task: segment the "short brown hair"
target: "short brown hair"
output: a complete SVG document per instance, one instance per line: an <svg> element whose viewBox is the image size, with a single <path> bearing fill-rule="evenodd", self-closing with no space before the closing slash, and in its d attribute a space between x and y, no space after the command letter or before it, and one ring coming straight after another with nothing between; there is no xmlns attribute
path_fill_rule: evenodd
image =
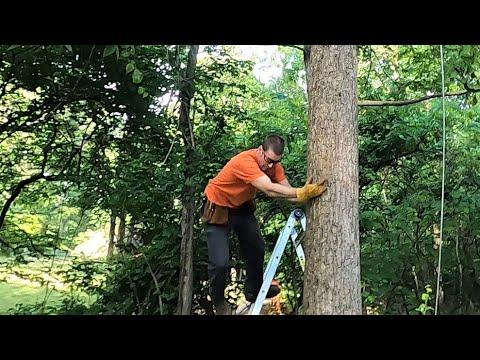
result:
<svg viewBox="0 0 480 360"><path fill-rule="evenodd" d="M277 155L282 155L284 151L285 142L283 138L278 135L270 135L265 138L265 139L262 145L264 151L266 151L270 149Z"/></svg>

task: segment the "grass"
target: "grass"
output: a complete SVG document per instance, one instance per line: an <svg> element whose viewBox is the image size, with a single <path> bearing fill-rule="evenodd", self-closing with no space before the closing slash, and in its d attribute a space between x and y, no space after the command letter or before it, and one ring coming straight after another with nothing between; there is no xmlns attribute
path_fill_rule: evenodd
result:
<svg viewBox="0 0 480 360"><path fill-rule="evenodd" d="M0 282L0 314L8 314L8 310L15 307L16 304L25 304L23 305L38 303L43 301L45 296L45 287L36 287L23 284ZM60 301L61 297L60 293L54 290L51 293L47 301L47 305Z"/></svg>
<svg viewBox="0 0 480 360"><path fill-rule="evenodd" d="M19 303L28 306L43 303L46 291L46 284L49 284L49 292L45 307L49 307L49 313L55 312L57 305L61 305L61 299L68 297L89 306L97 300L95 294L90 295L78 286L78 282L72 283L72 280L81 280L84 275L82 268L71 270L73 263L77 264L83 259L87 260L91 258L99 260L103 258L102 248L107 242L101 231L89 231L84 240L75 252L56 251L54 258L38 258L27 252L17 254L17 257L11 257L0 252L0 315L12 313L9 309L14 309ZM103 275L93 275L93 285L102 282ZM77 257L79 252L84 252L85 256ZM56 289L51 291L52 287Z"/></svg>
<svg viewBox="0 0 480 360"><path fill-rule="evenodd" d="M30 305L38 304L44 301L46 289L45 283L49 283L49 295L46 302L45 307L55 308L56 306L61 304L61 299L70 296L70 286L64 283L64 275L56 273L60 270L65 269L64 265L68 264L69 260L65 263L62 259L57 259L52 263L50 259L38 259L25 263L18 263L12 258L0 256L0 315L12 313L9 309L13 309L17 304ZM76 293L76 296L87 305L89 305L96 300L96 296L91 296L81 291ZM51 290L53 285L56 290Z"/></svg>

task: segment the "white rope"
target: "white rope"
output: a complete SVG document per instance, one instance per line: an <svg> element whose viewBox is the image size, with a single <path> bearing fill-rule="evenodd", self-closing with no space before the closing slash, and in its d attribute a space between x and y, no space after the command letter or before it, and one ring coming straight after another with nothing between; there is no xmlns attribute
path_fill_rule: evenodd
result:
<svg viewBox="0 0 480 360"><path fill-rule="evenodd" d="M442 85L442 100L443 122L443 138L442 161L442 187L441 204L440 227L440 236L438 260L437 275L436 297L435 308L435 315L437 315L438 311L439 294L440 286L441 262L443 235L443 227L444 205L444 199L445 177L445 126L446 122L445 101L445 93L444 70L443 48L440 44L441 65Z"/></svg>

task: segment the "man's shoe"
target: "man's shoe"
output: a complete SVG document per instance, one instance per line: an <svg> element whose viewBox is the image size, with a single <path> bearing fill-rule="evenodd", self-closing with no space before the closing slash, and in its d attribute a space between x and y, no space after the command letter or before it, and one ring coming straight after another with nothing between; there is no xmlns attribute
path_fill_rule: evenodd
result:
<svg viewBox="0 0 480 360"><path fill-rule="evenodd" d="M276 285L272 284L269 289L267 293L266 298L268 299L272 298L276 296L280 293L281 289L278 285ZM245 299L250 302L255 302L256 298L252 293L247 293Z"/></svg>
<svg viewBox="0 0 480 360"><path fill-rule="evenodd" d="M273 285L275 284L271 285L267 293L266 298L272 298L276 296L280 293L281 289L278 285Z"/></svg>

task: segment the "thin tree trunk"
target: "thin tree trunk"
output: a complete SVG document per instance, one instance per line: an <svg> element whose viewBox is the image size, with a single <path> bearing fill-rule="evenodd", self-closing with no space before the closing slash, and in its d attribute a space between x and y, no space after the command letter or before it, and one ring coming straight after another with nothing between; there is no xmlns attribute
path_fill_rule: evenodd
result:
<svg viewBox="0 0 480 360"><path fill-rule="evenodd" d="M306 253L306 269L304 287L304 305L306 314L361 314L360 268L358 194L359 189L358 178L357 105L356 99L357 57L357 46L312 46L310 50L307 73L307 85L309 101L308 146L308 175L313 177L317 181L325 177L328 181L327 191L319 198L310 203L307 209L308 224L305 247Z"/></svg>
<svg viewBox="0 0 480 360"><path fill-rule="evenodd" d="M125 212L121 212L119 215L120 222L118 228L118 234L117 245L119 246L124 245L125 233Z"/></svg>
<svg viewBox="0 0 480 360"><path fill-rule="evenodd" d="M194 94L194 78L199 45L191 45L189 51L186 72L181 84L180 97L181 104L180 109L180 123L185 145L185 159L184 182L182 197L182 203L183 207L181 225L182 237L180 253L180 263L179 294L177 308L177 314L186 315L190 314L192 301L193 289L193 228L195 204L194 201L194 188L192 182L192 168L194 164L194 144L193 124L190 120L190 104Z"/></svg>
<svg viewBox="0 0 480 360"><path fill-rule="evenodd" d="M116 212L112 210L110 218L110 220L109 241L107 253L107 259L111 258L113 256L114 242L115 235L116 219Z"/></svg>

